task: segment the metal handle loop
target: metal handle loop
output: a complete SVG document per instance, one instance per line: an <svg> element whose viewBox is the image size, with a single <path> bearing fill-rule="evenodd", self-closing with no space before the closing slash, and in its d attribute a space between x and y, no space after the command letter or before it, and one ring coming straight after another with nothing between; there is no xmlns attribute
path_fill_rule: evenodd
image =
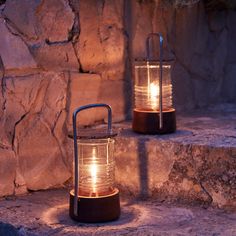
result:
<svg viewBox="0 0 236 236"><path fill-rule="evenodd" d="M77 203L78 195L78 187L79 183L78 179L79 175L78 165L79 163L78 158L78 154L77 135L76 120L77 116L80 111L92 108L103 107L107 108L108 114L108 126L107 128L110 135L112 132L112 110L110 106L106 104L102 104L102 103L100 104L91 104L79 107L73 113L73 131L74 149L74 172L75 176L74 185L75 185L74 190L74 215L78 216L78 207Z"/></svg>
<svg viewBox="0 0 236 236"><path fill-rule="evenodd" d="M150 33L147 38L146 41L147 60L147 64L149 64L150 59L151 61L150 54L150 42L151 38L155 37L155 36L159 38L159 42L160 50L159 54L160 68L159 88L159 107L160 111L159 116L159 128L162 129L163 125L163 111L162 94L162 84L163 66L162 68L163 60L163 38L162 34L158 33ZM149 71L149 66L148 69Z"/></svg>

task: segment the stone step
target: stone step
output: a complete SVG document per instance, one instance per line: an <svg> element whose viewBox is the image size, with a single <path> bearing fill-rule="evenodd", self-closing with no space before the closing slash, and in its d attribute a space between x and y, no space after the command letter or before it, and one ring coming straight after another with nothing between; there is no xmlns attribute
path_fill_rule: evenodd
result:
<svg viewBox="0 0 236 236"><path fill-rule="evenodd" d="M34 192L24 196L19 196L0 200L0 235L12 235L17 236L21 235L28 236L54 235L61 236L76 236L80 235L87 236L94 235L98 236L123 235L135 236L156 235L160 236L162 235L169 236L178 235L187 236L192 235L211 236L215 235L224 236L236 236L236 214L233 212L227 212L221 209L216 209L208 208L207 210L198 206L189 206L177 204L161 204L155 201L137 201L133 199L121 198L121 214L119 219L113 222L90 224L86 224L73 221L69 216L69 208L68 204L69 198L69 190L63 189L57 190L51 190Z"/></svg>
<svg viewBox="0 0 236 236"><path fill-rule="evenodd" d="M131 123L113 124L119 130L119 134L116 140L115 159L116 157L116 181L121 191L137 197L149 197L154 199L187 202L199 202L210 205L227 208L236 208L236 110L234 106L233 107L210 109L207 111L193 113L189 115L181 115L177 116L177 124L178 128L176 133L167 135L142 135L132 132L131 127Z"/></svg>

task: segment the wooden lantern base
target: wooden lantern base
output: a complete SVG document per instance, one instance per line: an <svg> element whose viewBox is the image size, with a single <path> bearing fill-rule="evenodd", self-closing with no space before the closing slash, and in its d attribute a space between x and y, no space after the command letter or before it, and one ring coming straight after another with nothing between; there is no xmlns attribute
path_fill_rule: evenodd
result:
<svg viewBox="0 0 236 236"><path fill-rule="evenodd" d="M73 219L80 222L89 223L94 223L112 221L118 219L120 215L120 210L119 191L116 187L113 194L100 197L89 197L79 196L77 201L78 207L78 211L76 216L74 213L74 192L73 189L70 193L69 215Z"/></svg>
<svg viewBox="0 0 236 236"><path fill-rule="evenodd" d="M133 120L132 127L133 131L140 133L147 134L165 134L172 133L176 131L176 120L175 109L171 109L166 111L163 111L163 126L161 130L159 127L159 112L155 111L144 111L136 109L134 109L133 112Z"/></svg>

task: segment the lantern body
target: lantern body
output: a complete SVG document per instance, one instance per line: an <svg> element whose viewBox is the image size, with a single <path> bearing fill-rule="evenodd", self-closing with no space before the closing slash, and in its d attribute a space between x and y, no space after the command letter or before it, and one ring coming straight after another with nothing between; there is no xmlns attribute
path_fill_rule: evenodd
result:
<svg viewBox="0 0 236 236"><path fill-rule="evenodd" d="M162 62L162 93L160 93L160 73L161 67L159 61L136 61L134 67L135 68L134 93L135 98L134 100L133 123L133 130L137 132L149 134L162 134L175 132L176 128L175 109L173 108L172 95L171 68L172 69L171 63L167 62ZM160 94L162 94L162 110L163 122L162 127L159 126L160 120Z"/></svg>
<svg viewBox="0 0 236 236"><path fill-rule="evenodd" d="M113 137L117 134L112 131L112 118L111 107L106 104L90 104L76 109L73 115L73 135L68 135L74 139L74 189L70 191L70 202L69 213L71 218L80 222L95 223L115 220L119 217L120 213L119 190L114 187L115 173L114 148L114 141ZM99 133L98 130L84 130L84 134L81 130L77 136L77 125L76 121L77 113L88 108L94 108L97 107L105 107L108 111L108 129Z"/></svg>
<svg viewBox="0 0 236 236"><path fill-rule="evenodd" d="M79 189L78 189L80 196L94 197L105 196L113 193L115 188L114 189L115 171L115 164L113 154L114 156L114 139L109 138L105 139L94 139L84 140L82 139L77 142L78 146L79 172Z"/></svg>

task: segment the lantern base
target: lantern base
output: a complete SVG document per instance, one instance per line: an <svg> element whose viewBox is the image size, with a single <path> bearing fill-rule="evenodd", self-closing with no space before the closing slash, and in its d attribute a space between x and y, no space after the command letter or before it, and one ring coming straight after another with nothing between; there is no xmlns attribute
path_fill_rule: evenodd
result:
<svg viewBox="0 0 236 236"><path fill-rule="evenodd" d="M133 120L132 127L133 131L140 133L147 134L165 134L172 133L176 131L176 120L175 109L171 109L166 111L163 111L163 126L161 130L159 127L159 112L155 111L144 111L136 109L134 109L133 112Z"/></svg>
<svg viewBox="0 0 236 236"><path fill-rule="evenodd" d="M77 216L74 212L74 192L73 189L70 193L70 199L69 214L72 219L80 222L89 223L94 223L112 221L118 219L120 215L120 210L119 191L116 187L113 193L109 195L98 197L91 197L79 196L77 201L78 207Z"/></svg>

